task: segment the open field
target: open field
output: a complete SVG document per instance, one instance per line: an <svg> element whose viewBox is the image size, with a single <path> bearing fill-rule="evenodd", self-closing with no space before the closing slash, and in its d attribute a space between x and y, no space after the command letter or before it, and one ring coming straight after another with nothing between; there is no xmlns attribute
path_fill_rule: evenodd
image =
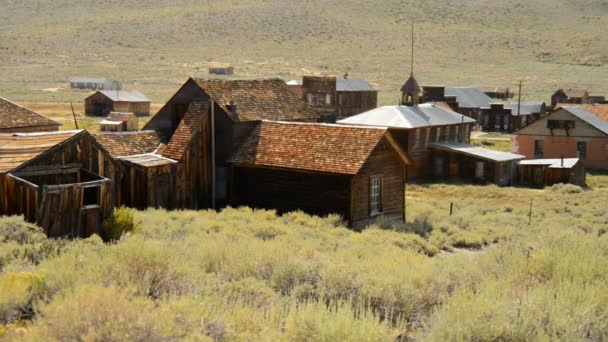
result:
<svg viewBox="0 0 608 342"><path fill-rule="evenodd" d="M590 190L562 184L542 190L449 184L415 185L408 186L407 226L387 227L382 222L359 233L342 228L338 217L316 218L295 212L278 218L273 212L226 208L222 213L151 210L134 213L138 228L118 241L106 245L97 237L76 241L47 240L40 231L16 218L0 218L0 335L4 340L72 340L78 337L90 340L253 340L284 341L493 340L605 340L608 336L608 211L608 174L589 175ZM449 203L454 203L453 216L449 215Z"/></svg>
<svg viewBox="0 0 608 342"><path fill-rule="evenodd" d="M164 102L190 76L205 76L207 63L216 60L235 64L237 77L279 76L287 80L305 74L342 74L347 71L353 76L368 78L380 91L380 104L395 104L399 88L409 73L409 23L416 20L416 74L420 84L473 85L479 84L515 86L520 78L525 80L524 100L545 99L558 87L585 87L600 95L608 95L608 42L605 31L608 21L608 3L604 0L534 0L519 2L476 0L382 1L382 5L367 0L315 0L299 1L205 0L100 1L85 0L75 1L3 0L0 24L0 95L20 101L82 101L84 92L67 90L69 78L73 76L104 76L122 81L127 89L139 89L156 102Z"/></svg>

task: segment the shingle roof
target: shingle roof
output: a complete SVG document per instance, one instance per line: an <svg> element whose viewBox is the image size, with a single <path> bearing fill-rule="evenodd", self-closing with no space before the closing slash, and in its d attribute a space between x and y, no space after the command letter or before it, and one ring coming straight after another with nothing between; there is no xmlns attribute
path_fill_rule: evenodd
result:
<svg viewBox="0 0 608 342"><path fill-rule="evenodd" d="M0 97L0 129L42 126L49 126L60 125L60 123L24 107L4 98Z"/></svg>
<svg viewBox="0 0 608 342"><path fill-rule="evenodd" d="M162 140L156 131L128 131L126 132L103 132L95 133L94 137L109 153L112 157L116 158L125 156L138 155L147 153L151 153L158 149L162 142Z"/></svg>
<svg viewBox="0 0 608 342"><path fill-rule="evenodd" d="M114 90L102 90L98 92L100 92L113 101L118 102L151 102L148 98L142 94L136 91Z"/></svg>
<svg viewBox="0 0 608 342"><path fill-rule="evenodd" d="M9 172L15 169L29 161L41 155L52 148L72 138L80 133L85 132L82 130L74 130L70 131L43 132L35 133L4 133L0 134L0 173L4 173Z"/></svg>
<svg viewBox="0 0 608 342"><path fill-rule="evenodd" d="M181 160L193 137L200 128L203 121L209 109L209 105L208 102L194 102L190 104L188 109L166 147L161 152L162 156L176 160Z"/></svg>
<svg viewBox="0 0 608 342"><path fill-rule="evenodd" d="M608 135L608 105L590 104L585 105L560 105L563 109L585 121L599 130Z"/></svg>
<svg viewBox="0 0 608 342"><path fill-rule="evenodd" d="M406 82L401 88L401 92L412 92L416 93L417 92L421 92L421 88L416 80L413 75L410 75L410 76Z"/></svg>
<svg viewBox="0 0 608 342"><path fill-rule="evenodd" d="M231 116L233 120L242 121L253 121L266 119L271 120L298 121L316 121L318 116L308 105L292 92L285 82L279 78L259 79L203 79L195 78L194 80L202 90L210 96L225 112L230 113L227 107L233 100L237 107L237 113Z"/></svg>
<svg viewBox="0 0 608 342"><path fill-rule="evenodd" d="M485 108L489 107L493 100L484 93L480 89L472 87L445 87L445 96L456 96L459 108Z"/></svg>
<svg viewBox="0 0 608 342"><path fill-rule="evenodd" d="M352 175L357 174L377 145L388 133L386 128L369 128L330 124L297 123L262 121L251 133L237 149L228 162L241 165L272 167Z"/></svg>
<svg viewBox="0 0 608 342"><path fill-rule="evenodd" d="M522 102L520 107L519 114L522 115L529 115L541 113L545 104L543 101L530 101L528 102ZM518 113L518 103L511 103L503 105L505 109L511 109L511 114L516 117Z"/></svg>
<svg viewBox="0 0 608 342"><path fill-rule="evenodd" d="M471 145L460 143L433 143L428 146L434 148L447 150L476 157L487 160L498 162L510 161L515 160L520 160L525 158L525 156L517 154L506 152L499 151Z"/></svg>
<svg viewBox="0 0 608 342"><path fill-rule="evenodd" d="M475 120L433 103L424 103L417 107L405 106L382 106L360 114L338 121L339 124L374 126L409 129L416 128L436 126L450 125L475 122Z"/></svg>
<svg viewBox="0 0 608 342"><path fill-rule="evenodd" d="M370 85L368 81L364 79L358 78L352 78L336 78L336 91L344 92L351 91L376 91L376 89Z"/></svg>

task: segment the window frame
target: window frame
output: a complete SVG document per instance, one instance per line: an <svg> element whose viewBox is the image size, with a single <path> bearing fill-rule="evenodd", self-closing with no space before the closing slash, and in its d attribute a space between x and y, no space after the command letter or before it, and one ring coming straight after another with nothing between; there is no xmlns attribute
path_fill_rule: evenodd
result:
<svg viewBox="0 0 608 342"><path fill-rule="evenodd" d="M534 142L534 156L537 157L543 157L544 153L544 140L542 139L535 139Z"/></svg>
<svg viewBox="0 0 608 342"><path fill-rule="evenodd" d="M383 175L371 175L369 181L369 212L370 216L375 216L383 214L382 200L383 194Z"/></svg>
<svg viewBox="0 0 608 342"><path fill-rule="evenodd" d="M587 155L588 149L588 143L585 141L577 141L576 145L577 151L577 158L581 159L585 159ZM584 146L584 150L581 151L580 146Z"/></svg>

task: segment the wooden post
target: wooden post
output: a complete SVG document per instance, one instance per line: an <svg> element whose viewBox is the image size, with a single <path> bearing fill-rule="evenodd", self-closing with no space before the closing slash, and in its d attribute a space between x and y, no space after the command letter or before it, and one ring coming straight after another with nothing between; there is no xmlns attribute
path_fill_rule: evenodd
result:
<svg viewBox="0 0 608 342"><path fill-rule="evenodd" d="M532 200L530 200L529 216L529 225L531 225L532 217Z"/></svg>
<svg viewBox="0 0 608 342"><path fill-rule="evenodd" d="M448 215L452 216L453 210L453 202L451 202L450 205L450 214Z"/></svg>
<svg viewBox="0 0 608 342"><path fill-rule="evenodd" d="M75 128L78 129L79 129L75 113L74 109L73 104L74 103L70 102L72 112L75 125Z"/></svg>

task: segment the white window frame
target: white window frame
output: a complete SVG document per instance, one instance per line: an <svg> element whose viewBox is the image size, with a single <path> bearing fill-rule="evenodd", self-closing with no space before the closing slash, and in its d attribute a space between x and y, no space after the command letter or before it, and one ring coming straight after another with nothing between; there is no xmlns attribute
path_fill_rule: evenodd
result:
<svg viewBox="0 0 608 342"><path fill-rule="evenodd" d="M382 199L383 177L380 175L370 177L369 197L370 215L373 216L382 214Z"/></svg>
<svg viewBox="0 0 608 342"><path fill-rule="evenodd" d="M415 129L415 136L414 147L416 147L420 145L420 140L421 136L420 129Z"/></svg>
<svg viewBox="0 0 608 342"><path fill-rule="evenodd" d="M440 141L440 137L442 129L441 127L437 127L436 142L439 142Z"/></svg>

